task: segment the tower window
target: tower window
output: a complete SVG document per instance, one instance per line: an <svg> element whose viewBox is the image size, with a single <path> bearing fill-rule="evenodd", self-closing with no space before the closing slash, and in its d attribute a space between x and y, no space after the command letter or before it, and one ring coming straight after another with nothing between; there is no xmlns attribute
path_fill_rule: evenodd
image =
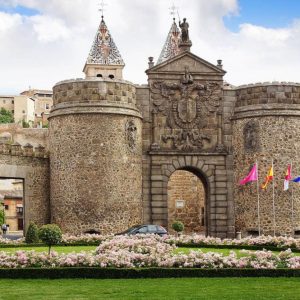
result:
<svg viewBox="0 0 300 300"><path fill-rule="evenodd" d="M114 79L114 75L110 74L108 77L111 79Z"/></svg>
<svg viewBox="0 0 300 300"><path fill-rule="evenodd" d="M97 78L98 77L102 78L103 77L102 74L97 74Z"/></svg>

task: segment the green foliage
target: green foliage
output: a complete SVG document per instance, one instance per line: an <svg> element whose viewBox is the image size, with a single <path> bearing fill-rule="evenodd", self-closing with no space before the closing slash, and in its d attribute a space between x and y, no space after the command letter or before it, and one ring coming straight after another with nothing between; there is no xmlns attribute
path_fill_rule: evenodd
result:
<svg viewBox="0 0 300 300"><path fill-rule="evenodd" d="M180 221L174 221L172 225L172 229L174 230L178 233L183 231L184 229L184 224Z"/></svg>
<svg viewBox="0 0 300 300"><path fill-rule="evenodd" d="M0 225L1 225L5 223L5 211L1 209L3 207L0 207Z"/></svg>
<svg viewBox="0 0 300 300"><path fill-rule="evenodd" d="M0 111L0 123L4 124L5 123L12 123L14 122L14 118L12 112L3 108L1 108Z"/></svg>
<svg viewBox="0 0 300 300"><path fill-rule="evenodd" d="M25 242L29 244L37 243L39 242L38 227L34 222L30 222L29 226L26 233Z"/></svg>
<svg viewBox="0 0 300 300"><path fill-rule="evenodd" d="M55 224L46 224L48 225L43 225L39 230L39 237L42 241L44 243L49 247L49 253L50 255L51 247L51 246L56 245L60 243L62 238L62 232L59 226Z"/></svg>
<svg viewBox="0 0 300 300"><path fill-rule="evenodd" d="M49 128L49 123L42 125L42 128Z"/></svg>
<svg viewBox="0 0 300 300"><path fill-rule="evenodd" d="M26 120L22 120L22 127L25 128L30 128L30 123L25 121Z"/></svg>

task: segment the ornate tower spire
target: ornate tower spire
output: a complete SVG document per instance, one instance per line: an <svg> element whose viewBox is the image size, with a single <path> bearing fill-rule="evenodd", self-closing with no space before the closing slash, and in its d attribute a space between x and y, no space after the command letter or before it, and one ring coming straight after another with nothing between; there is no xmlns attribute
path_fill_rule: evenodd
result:
<svg viewBox="0 0 300 300"><path fill-rule="evenodd" d="M165 43L158 60L156 64L159 64L173 57L179 53L180 31L176 23L175 22L175 18L173 18L173 22Z"/></svg>
<svg viewBox="0 0 300 300"><path fill-rule="evenodd" d="M100 10L102 13L100 25L98 29L92 46L89 54L83 71L86 75L86 77L106 77L122 79L122 71L125 65L120 53L113 40L110 33L104 20L103 13L103 2Z"/></svg>

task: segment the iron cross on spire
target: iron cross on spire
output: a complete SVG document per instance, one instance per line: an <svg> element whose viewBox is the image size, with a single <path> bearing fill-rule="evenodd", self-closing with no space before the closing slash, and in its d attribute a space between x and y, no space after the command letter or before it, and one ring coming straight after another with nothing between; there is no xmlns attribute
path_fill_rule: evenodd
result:
<svg viewBox="0 0 300 300"><path fill-rule="evenodd" d="M176 11L179 19L180 21L180 18L178 12L178 7L175 6L174 1L172 5L169 9L170 11L170 13L173 17L174 22L175 21L175 17L176 13Z"/></svg>
<svg viewBox="0 0 300 300"><path fill-rule="evenodd" d="M105 0L102 0L99 5L100 7L99 12L100 10L102 19L104 18L105 5L106 7L107 5L108 4L103 1Z"/></svg>

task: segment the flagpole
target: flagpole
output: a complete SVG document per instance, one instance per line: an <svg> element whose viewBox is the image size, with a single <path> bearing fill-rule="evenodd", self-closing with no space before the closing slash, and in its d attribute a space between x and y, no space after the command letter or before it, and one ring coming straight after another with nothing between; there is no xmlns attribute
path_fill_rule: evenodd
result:
<svg viewBox="0 0 300 300"><path fill-rule="evenodd" d="M273 158L272 160L272 164L273 176L272 180L273 190L273 199L272 203L273 209L273 234L275 237L276 231L276 223L275 208L275 185L274 183L275 179L274 175L274 171Z"/></svg>
<svg viewBox="0 0 300 300"><path fill-rule="evenodd" d="M257 204L258 220L258 230L259 236L261 235L260 220L260 204L259 189L259 181L258 162L256 159L257 177Z"/></svg>
<svg viewBox="0 0 300 300"><path fill-rule="evenodd" d="M293 183L291 186L291 217L292 233L292 237L294 237L294 200L293 187ZM291 164L291 172L290 172L292 175L292 161Z"/></svg>

